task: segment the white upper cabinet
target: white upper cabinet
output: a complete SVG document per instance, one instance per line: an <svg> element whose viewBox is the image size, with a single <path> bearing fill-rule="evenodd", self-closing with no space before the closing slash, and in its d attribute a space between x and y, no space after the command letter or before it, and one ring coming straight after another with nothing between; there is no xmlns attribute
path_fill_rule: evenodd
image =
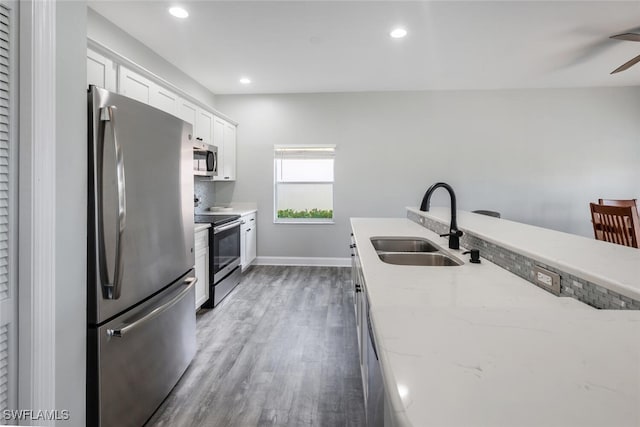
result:
<svg viewBox="0 0 640 427"><path fill-rule="evenodd" d="M196 121L195 128L196 141L212 145L214 145L213 141L214 137L213 133L214 131L214 116L207 111L202 109L198 109Z"/></svg>
<svg viewBox="0 0 640 427"><path fill-rule="evenodd" d="M236 178L236 126L227 122L224 129L224 141L225 153L223 161L224 169L224 174L223 178L231 180L235 180Z"/></svg>
<svg viewBox="0 0 640 427"><path fill-rule="evenodd" d="M189 95L174 87L175 92L167 89L171 84L148 73L150 78L140 74L125 66L119 65L111 59L87 48L87 85L92 84L123 95L144 103L176 116L193 125L194 141L214 145L218 148L218 176L213 179L219 181L236 181L236 125L218 117L212 112L193 103L182 97L178 93L189 98ZM135 64L131 63L132 68L138 68Z"/></svg>
<svg viewBox="0 0 640 427"><path fill-rule="evenodd" d="M110 59L91 50L87 50L87 86L94 85L105 89L114 92L117 90L117 72L115 63Z"/></svg>
<svg viewBox="0 0 640 427"><path fill-rule="evenodd" d="M152 88L151 96L149 104L161 110L174 115L178 115L180 97L179 99L178 95L168 90L161 86L154 84Z"/></svg>
<svg viewBox="0 0 640 427"><path fill-rule="evenodd" d="M196 119L198 111L198 107L194 104L184 99L180 98L179 100L178 115L179 118L191 124L195 129L196 123Z"/></svg>
<svg viewBox="0 0 640 427"><path fill-rule="evenodd" d="M174 115L179 115L180 99L178 95L162 86L157 84L151 80L121 65L119 74L120 78L120 88L119 92L124 95L150 105L161 110Z"/></svg>
<svg viewBox="0 0 640 427"><path fill-rule="evenodd" d="M225 121L214 115L213 138L213 143L218 149L218 170L217 175L212 179L217 180L221 180L224 172L224 135Z"/></svg>
<svg viewBox="0 0 640 427"><path fill-rule="evenodd" d="M232 181L236 180L236 126L214 115L213 144L218 147L218 159L219 161L218 174L213 180L220 181Z"/></svg>
<svg viewBox="0 0 640 427"><path fill-rule="evenodd" d="M119 93L126 96L147 104L150 104L150 102L152 95L154 83L148 79L134 72L123 66L120 66L119 81Z"/></svg>
<svg viewBox="0 0 640 427"><path fill-rule="evenodd" d="M178 101L178 117L187 122L193 125L194 138L196 142L201 142L213 145L213 115L207 111L184 99L180 98Z"/></svg>
<svg viewBox="0 0 640 427"><path fill-rule="evenodd" d="M224 132L226 121L214 115L213 139L213 143L218 147L218 154L221 159L222 153L224 149Z"/></svg>

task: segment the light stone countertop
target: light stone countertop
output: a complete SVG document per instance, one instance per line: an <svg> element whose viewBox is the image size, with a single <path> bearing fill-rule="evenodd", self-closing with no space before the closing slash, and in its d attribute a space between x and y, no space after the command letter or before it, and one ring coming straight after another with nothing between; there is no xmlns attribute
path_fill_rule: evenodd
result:
<svg viewBox="0 0 640 427"><path fill-rule="evenodd" d="M257 203L247 203L237 202L224 207L230 207L230 210L218 211L213 211L205 210L196 214L203 215L238 215L242 216L257 212Z"/></svg>
<svg viewBox="0 0 640 427"><path fill-rule="evenodd" d="M211 227L211 224L207 224L209 223L205 224L194 224L194 233L198 233L199 232L207 229Z"/></svg>
<svg viewBox="0 0 640 427"><path fill-rule="evenodd" d="M571 234L507 220L494 218L463 211L457 211L458 229L470 232L488 241L539 260L545 263L636 300L640 300L640 250ZM415 208L406 208L412 212L430 218L437 219L449 224L450 216L450 208L434 207L428 212L422 212Z"/></svg>
<svg viewBox="0 0 640 427"><path fill-rule="evenodd" d="M640 424L640 311L596 310L574 299L557 297L485 260L480 264L469 264L468 256L447 248L447 240L407 219L384 219L352 218L351 222L365 280L375 338L378 348L386 393L397 426L636 426ZM430 239L466 264L459 267L430 267L390 265L380 260L370 241L374 236L414 236ZM464 221L461 216L458 223L462 229Z"/></svg>

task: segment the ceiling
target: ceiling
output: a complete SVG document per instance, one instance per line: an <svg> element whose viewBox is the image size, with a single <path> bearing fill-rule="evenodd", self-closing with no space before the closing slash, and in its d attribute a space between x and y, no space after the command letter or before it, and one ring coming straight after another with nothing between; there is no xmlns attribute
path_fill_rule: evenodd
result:
<svg viewBox="0 0 640 427"><path fill-rule="evenodd" d="M185 20L174 19L166 10L177 2L159 1L110 1L89 1L89 6L217 94L377 91L400 90L452 90L518 88L544 88L640 85L640 65L614 76L608 73L640 52L640 43L612 40L608 36L639 28L640 23L640 1L615 2L609 1L410 1L180 1L191 15ZM405 39L391 39L388 32L396 26L403 26L409 31ZM238 82L241 76L249 76L253 82L245 87Z"/></svg>

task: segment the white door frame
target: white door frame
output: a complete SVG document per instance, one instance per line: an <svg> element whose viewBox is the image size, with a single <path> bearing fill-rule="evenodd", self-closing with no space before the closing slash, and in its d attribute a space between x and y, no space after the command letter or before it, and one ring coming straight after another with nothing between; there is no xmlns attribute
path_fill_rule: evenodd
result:
<svg viewBox="0 0 640 427"><path fill-rule="evenodd" d="M19 190L19 285L18 290L19 328L18 405L20 409L55 410L55 327L55 273L56 153L55 149L56 133L55 89L56 83L56 0L51 0L20 1L20 63Z"/></svg>

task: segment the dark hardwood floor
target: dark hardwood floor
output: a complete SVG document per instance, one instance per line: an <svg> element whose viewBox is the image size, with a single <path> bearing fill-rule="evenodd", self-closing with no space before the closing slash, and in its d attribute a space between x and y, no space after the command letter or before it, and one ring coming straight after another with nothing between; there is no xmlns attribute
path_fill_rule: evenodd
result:
<svg viewBox="0 0 640 427"><path fill-rule="evenodd" d="M362 385L359 367L356 331L350 288L350 272L349 268L257 266L245 273L241 284L214 310L201 310L197 317L198 350L194 360L180 381L147 424L151 426L241 426L365 426Z"/></svg>

